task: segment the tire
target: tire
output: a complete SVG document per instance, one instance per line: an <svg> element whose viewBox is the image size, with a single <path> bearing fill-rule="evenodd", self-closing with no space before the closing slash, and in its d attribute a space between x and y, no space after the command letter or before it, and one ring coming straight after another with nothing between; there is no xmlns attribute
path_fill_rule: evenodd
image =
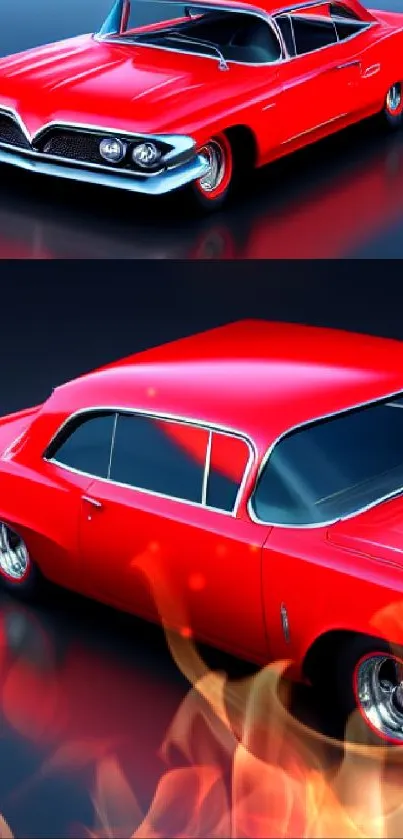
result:
<svg viewBox="0 0 403 839"><path fill-rule="evenodd" d="M16 595L25 600L29 600L35 598L42 586L42 579L39 570L32 560L22 537L6 523L0 521L0 586L9 592Z"/></svg>
<svg viewBox="0 0 403 839"><path fill-rule="evenodd" d="M387 126L393 130L400 128L403 124L403 90L401 82L396 82L391 87L386 94L384 106L382 113L383 119Z"/></svg>
<svg viewBox="0 0 403 839"><path fill-rule="evenodd" d="M194 202L199 209L210 212L220 209L226 202L234 187L236 171L233 148L230 141L225 133L221 133L210 139L199 151L209 161L210 167L209 172L191 185L191 191Z"/></svg>
<svg viewBox="0 0 403 839"><path fill-rule="evenodd" d="M335 652L335 655L322 671L321 685L317 674L315 686L324 702L330 704L333 718L339 725L344 737L358 743L372 745L395 745L403 746L403 690L396 693L399 683L403 678L403 658L383 640L366 636L356 635Z"/></svg>

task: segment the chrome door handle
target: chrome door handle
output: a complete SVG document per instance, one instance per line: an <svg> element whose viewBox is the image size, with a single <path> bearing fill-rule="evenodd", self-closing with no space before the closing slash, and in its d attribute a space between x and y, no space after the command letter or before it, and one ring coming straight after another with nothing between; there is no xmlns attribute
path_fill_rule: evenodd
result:
<svg viewBox="0 0 403 839"><path fill-rule="evenodd" d="M361 63L359 60L351 60L336 66L335 70L340 70L355 66L356 66L360 67Z"/></svg>
<svg viewBox="0 0 403 839"><path fill-rule="evenodd" d="M83 501L98 509L102 509L103 506L101 502L89 496L83 495L82 498Z"/></svg>

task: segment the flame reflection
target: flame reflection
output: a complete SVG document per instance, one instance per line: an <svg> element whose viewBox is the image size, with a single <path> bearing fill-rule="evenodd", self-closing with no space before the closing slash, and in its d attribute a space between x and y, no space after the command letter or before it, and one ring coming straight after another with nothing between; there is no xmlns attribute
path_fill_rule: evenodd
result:
<svg viewBox="0 0 403 839"><path fill-rule="evenodd" d="M403 835L402 756L400 748L354 745L355 717L349 720L344 744L305 725L290 712L291 688L287 680L288 662L276 662L249 676L231 678L223 671L211 669L187 633L174 633L170 627L174 624L190 628L185 604L179 603L173 582L165 576L163 563L157 551L149 583L164 627L171 657L191 687L178 707L178 693L172 692L167 733L155 742L158 771L151 767L150 747L142 737L142 723L132 724L140 703L152 724L158 719L162 693L156 677L149 673L146 694L142 677L114 664L103 650L99 656L79 645L61 653L38 615L18 603L1 608L0 637L0 703L7 725L47 753L33 784L50 778L60 771L78 773L90 792L94 811L93 823L80 826L80 834L97 839L149 839L210 837L214 839L275 839L337 839L387 839ZM395 605L374 620L379 629L402 621L402 607ZM131 778L133 765L154 780L145 806L143 792ZM0 839L10 839L13 834L4 819L0 819ZM132 561L145 575L148 565L142 555Z"/></svg>

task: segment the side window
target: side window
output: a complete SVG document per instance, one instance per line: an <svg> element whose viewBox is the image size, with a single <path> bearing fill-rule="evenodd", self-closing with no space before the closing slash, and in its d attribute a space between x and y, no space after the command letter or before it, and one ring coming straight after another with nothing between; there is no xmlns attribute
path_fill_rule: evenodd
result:
<svg viewBox="0 0 403 839"><path fill-rule="evenodd" d="M335 23L330 13L330 8L329 4L324 4L305 8L291 15L295 45L296 55L302 55L317 50L329 45L336 43L338 39Z"/></svg>
<svg viewBox="0 0 403 839"><path fill-rule="evenodd" d="M201 503L202 499L204 471L208 440L208 431L184 424L138 415L129 415L121 414L118 416L111 462L110 479L123 484L180 499Z"/></svg>
<svg viewBox="0 0 403 839"><path fill-rule="evenodd" d="M290 17L287 13L283 15L279 15L275 20L281 33L287 52L289 56L293 56L296 54L295 49L294 36L292 22Z"/></svg>
<svg viewBox="0 0 403 839"><path fill-rule="evenodd" d="M249 449L244 440L223 433L213 432L212 437L210 461L210 466L207 485L206 502L208 506L230 512L234 509L236 500L245 472L249 458Z"/></svg>
<svg viewBox="0 0 403 839"><path fill-rule="evenodd" d="M334 22L339 40L343 40L360 31L368 27L368 23L359 19L354 13L341 4L335 3L330 5L330 12Z"/></svg>
<svg viewBox="0 0 403 839"><path fill-rule="evenodd" d="M47 458L74 469L98 477L107 477L108 471L115 418L115 413L104 412L97 414L88 414L68 423L45 454Z"/></svg>

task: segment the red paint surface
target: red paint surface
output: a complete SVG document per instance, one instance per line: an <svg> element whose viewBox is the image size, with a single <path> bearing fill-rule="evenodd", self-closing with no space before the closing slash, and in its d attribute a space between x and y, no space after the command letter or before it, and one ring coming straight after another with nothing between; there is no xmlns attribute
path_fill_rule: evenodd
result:
<svg viewBox="0 0 403 839"><path fill-rule="evenodd" d="M97 41L89 34L1 59L0 64L0 105L16 109L32 136L49 122L71 122L129 132L183 134L192 136L199 148L211 138L235 126L247 126L254 136L256 148L256 165L260 166L381 109L389 86L402 78L401 57L403 42L403 15L367 11L355 0L346 0L345 5L373 25L357 36L314 52L271 65L259 66L231 64L229 72L220 72L217 62L208 58L144 46ZM262 9L271 12L281 9L278 3L264 3ZM368 69L380 63L380 71L366 77ZM338 69L355 58L360 64ZM235 2L233 6L247 10L249 5Z"/></svg>
<svg viewBox="0 0 403 839"><path fill-rule="evenodd" d="M403 621L399 618L403 587L403 499L397 498L344 522L325 527L305 529L270 527L251 521L246 507L261 459L278 434L296 424L402 390L403 343L333 330L258 321L244 321L187 338L124 359L56 389L47 402L37 410L1 420L0 439L7 452L0 460L0 518L12 523L25 539L32 556L50 579L118 607L164 624L258 662L282 658L293 658L299 668L309 647L319 635L335 628L387 636L390 641L403 644ZM61 423L77 410L94 406L135 408L224 425L250 436L256 447L256 454L236 517L68 472L42 459L44 450ZM214 460L227 475L239 469L242 453L226 443L213 453ZM281 627L280 604L287 605L290 627L290 644L285 642ZM90 494L103 502L102 510L89 510L81 495ZM374 629L374 616L389 608L389 620ZM26 427L26 432L13 449L10 442Z"/></svg>

